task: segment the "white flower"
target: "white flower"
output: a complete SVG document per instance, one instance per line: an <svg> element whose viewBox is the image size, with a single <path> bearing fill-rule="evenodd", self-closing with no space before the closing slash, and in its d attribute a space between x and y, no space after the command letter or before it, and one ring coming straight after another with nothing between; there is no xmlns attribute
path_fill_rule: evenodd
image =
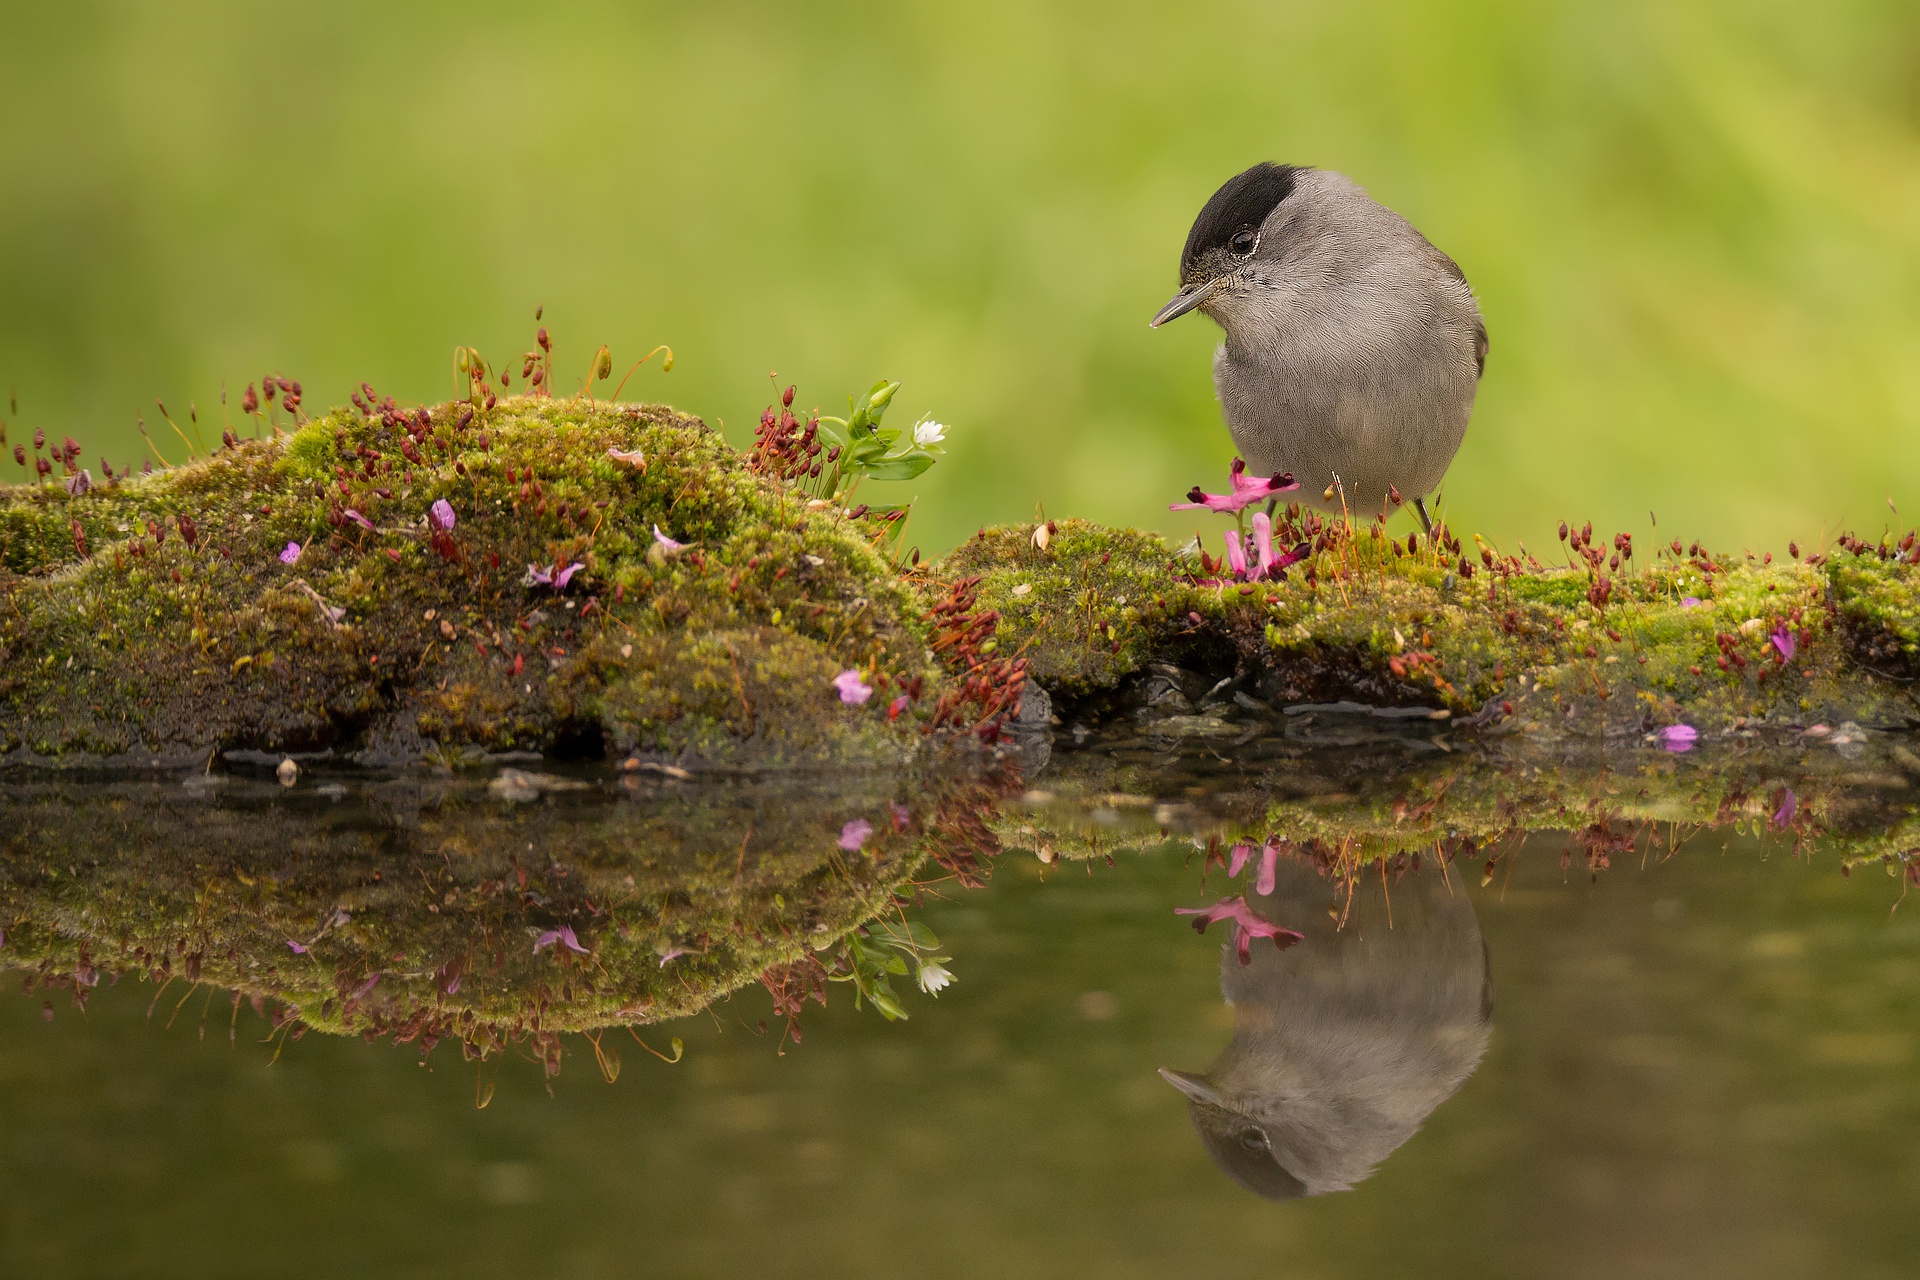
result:
<svg viewBox="0 0 1920 1280"><path fill-rule="evenodd" d="M914 444L919 447L927 447L937 445L944 441L946 428L944 424L928 419L916 424L913 430Z"/></svg>
<svg viewBox="0 0 1920 1280"><path fill-rule="evenodd" d="M935 962L927 962L920 965L918 971L918 982L921 989L928 994L936 996L955 980L951 972Z"/></svg>

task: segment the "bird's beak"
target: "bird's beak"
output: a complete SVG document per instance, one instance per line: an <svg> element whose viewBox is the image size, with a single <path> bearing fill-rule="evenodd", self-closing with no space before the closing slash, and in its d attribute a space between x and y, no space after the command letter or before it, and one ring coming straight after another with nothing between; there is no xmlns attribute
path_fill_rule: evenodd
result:
<svg viewBox="0 0 1920 1280"><path fill-rule="evenodd" d="M1150 321L1150 327L1156 328L1205 304L1225 283L1225 277L1217 277L1211 280L1183 287Z"/></svg>
<svg viewBox="0 0 1920 1280"><path fill-rule="evenodd" d="M1177 1088L1191 1100L1223 1108L1225 1104L1216 1088L1205 1077L1161 1067L1159 1074L1170 1084Z"/></svg>

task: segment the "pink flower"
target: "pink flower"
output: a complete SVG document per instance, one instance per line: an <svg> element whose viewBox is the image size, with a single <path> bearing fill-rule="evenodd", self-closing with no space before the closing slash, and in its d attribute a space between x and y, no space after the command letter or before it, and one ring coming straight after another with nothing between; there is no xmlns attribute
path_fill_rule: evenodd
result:
<svg viewBox="0 0 1920 1280"><path fill-rule="evenodd" d="M1256 560L1253 575L1255 579L1265 577L1273 565L1275 558L1272 539L1271 521L1266 512L1262 511L1252 516L1253 538Z"/></svg>
<svg viewBox="0 0 1920 1280"><path fill-rule="evenodd" d="M1279 926L1256 915L1242 897L1228 897L1209 908L1175 909L1175 915L1195 916L1194 926L1197 932L1204 933L1209 924L1223 920L1231 921L1234 926L1234 940L1240 965L1249 964L1251 940L1256 937L1272 938L1277 949L1285 949L1304 938L1299 932Z"/></svg>
<svg viewBox="0 0 1920 1280"><path fill-rule="evenodd" d="M1228 564L1233 575L1238 578L1246 577L1248 567L1240 533L1236 530L1229 530L1224 534Z"/></svg>
<svg viewBox="0 0 1920 1280"><path fill-rule="evenodd" d="M429 519L432 527L442 532L450 531L455 527L456 517L452 506L444 499L436 499L429 509Z"/></svg>
<svg viewBox="0 0 1920 1280"><path fill-rule="evenodd" d="M1657 735L1663 748L1673 753L1683 753L1692 750L1698 738L1698 730L1682 723L1662 728Z"/></svg>
<svg viewBox="0 0 1920 1280"><path fill-rule="evenodd" d="M1230 514L1267 499L1273 494L1293 491L1299 487L1288 472L1266 478L1246 478L1246 463L1237 457L1232 464L1231 477L1232 493L1224 495L1206 494L1198 485L1189 491L1187 503L1170 505L1170 511L1205 509Z"/></svg>
<svg viewBox="0 0 1920 1280"><path fill-rule="evenodd" d="M843 704L852 705L864 705L874 693L873 689L863 681L859 671L855 669L847 669L834 678L833 683Z"/></svg>
<svg viewBox="0 0 1920 1280"><path fill-rule="evenodd" d="M278 557L281 563L289 566L295 564L300 559L303 549L299 543L290 541L280 553Z"/></svg>
<svg viewBox="0 0 1920 1280"><path fill-rule="evenodd" d="M1797 649L1795 637L1783 622L1771 636L1771 643L1784 662L1790 662L1794 659Z"/></svg>
<svg viewBox="0 0 1920 1280"><path fill-rule="evenodd" d="M871 836L874 829L870 821L864 818L855 818L844 824L837 843L841 850L849 853L859 851Z"/></svg>
<svg viewBox="0 0 1920 1280"><path fill-rule="evenodd" d="M589 954L588 950L580 944L574 931L570 925L563 925L556 929L543 932L536 940L533 950L535 954L557 943L578 954Z"/></svg>
<svg viewBox="0 0 1920 1280"><path fill-rule="evenodd" d="M360 525L371 532L376 528L370 520L356 509L348 508L343 513L346 518Z"/></svg>

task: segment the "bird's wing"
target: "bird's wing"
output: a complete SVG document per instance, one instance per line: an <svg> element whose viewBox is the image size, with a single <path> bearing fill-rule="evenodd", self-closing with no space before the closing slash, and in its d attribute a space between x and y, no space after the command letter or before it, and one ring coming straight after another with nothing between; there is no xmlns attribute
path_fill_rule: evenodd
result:
<svg viewBox="0 0 1920 1280"><path fill-rule="evenodd" d="M1476 306L1474 318L1476 377L1483 376L1486 359L1490 346L1488 333L1485 323ZM1428 242L1428 246L1446 273L1471 290L1471 286L1458 264L1447 254Z"/></svg>

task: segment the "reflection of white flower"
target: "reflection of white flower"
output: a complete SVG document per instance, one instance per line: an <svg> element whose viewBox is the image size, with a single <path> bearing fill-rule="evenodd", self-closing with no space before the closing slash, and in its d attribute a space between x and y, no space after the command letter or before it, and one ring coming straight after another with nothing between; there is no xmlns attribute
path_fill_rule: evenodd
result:
<svg viewBox="0 0 1920 1280"><path fill-rule="evenodd" d="M936 962L921 963L918 972L918 982L922 990L928 994L936 996L955 980L953 974Z"/></svg>
<svg viewBox="0 0 1920 1280"><path fill-rule="evenodd" d="M944 441L946 428L944 424L930 419L916 424L913 430L914 445L921 447L926 447L940 444Z"/></svg>

